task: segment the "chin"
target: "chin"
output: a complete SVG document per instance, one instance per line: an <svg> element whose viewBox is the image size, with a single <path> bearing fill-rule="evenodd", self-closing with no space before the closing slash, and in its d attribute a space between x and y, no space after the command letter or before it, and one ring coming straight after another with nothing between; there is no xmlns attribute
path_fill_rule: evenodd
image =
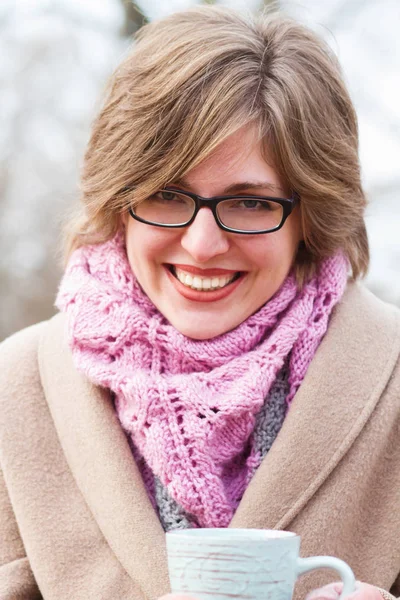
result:
<svg viewBox="0 0 400 600"><path fill-rule="evenodd" d="M183 335L194 340L209 340L230 331L233 327L221 327L220 323L218 327L212 326L205 327L204 323L200 324L196 326L192 323L185 324L181 322L179 323L171 323L175 328L178 331Z"/></svg>

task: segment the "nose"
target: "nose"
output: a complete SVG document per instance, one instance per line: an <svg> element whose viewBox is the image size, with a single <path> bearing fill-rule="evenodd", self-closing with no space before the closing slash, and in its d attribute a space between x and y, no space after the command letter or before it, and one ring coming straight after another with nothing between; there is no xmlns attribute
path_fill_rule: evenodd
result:
<svg viewBox="0 0 400 600"><path fill-rule="evenodd" d="M227 252L229 248L229 240L227 232L223 231L217 224L211 209L207 207L204 207L199 210L193 223L185 229L182 235L181 242L182 247L190 254L197 263L205 263L215 257Z"/></svg>

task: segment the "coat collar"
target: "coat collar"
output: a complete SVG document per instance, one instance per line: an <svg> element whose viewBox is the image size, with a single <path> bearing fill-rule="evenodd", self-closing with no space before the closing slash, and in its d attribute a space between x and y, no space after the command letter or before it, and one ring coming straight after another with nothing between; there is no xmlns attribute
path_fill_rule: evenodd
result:
<svg viewBox="0 0 400 600"><path fill-rule="evenodd" d="M385 387L399 355L400 341L400 321L396 310L383 304L357 285L349 284L342 302L335 310L328 330L293 401L280 433L252 480L231 522L231 527L286 528L312 497L346 453L368 420ZM64 334L64 315L57 315L49 323L39 347L39 364L44 389L64 453L77 484L104 536L123 567L151 599L169 591L164 533L148 497L125 436L120 426L107 391L94 386L75 370Z"/></svg>
<svg viewBox="0 0 400 600"><path fill-rule="evenodd" d="M39 367L45 394L66 460L77 484L103 535L122 566L132 579L136 581L144 592L146 598L158 598L169 590L164 532L147 495L141 475L134 461L127 440L118 420L108 391L93 385L75 369L66 340L64 315L59 314L51 320L39 347Z"/></svg>

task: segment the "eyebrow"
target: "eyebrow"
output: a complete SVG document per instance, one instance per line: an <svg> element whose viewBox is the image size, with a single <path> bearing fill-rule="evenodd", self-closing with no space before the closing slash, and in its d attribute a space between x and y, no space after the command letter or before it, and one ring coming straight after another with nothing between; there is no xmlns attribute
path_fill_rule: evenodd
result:
<svg viewBox="0 0 400 600"><path fill-rule="evenodd" d="M265 189L271 192L276 193L285 193L281 187L275 185L270 182L266 181L245 181L235 183L229 186L223 190L221 195L232 194L237 193L244 190ZM177 181L173 184L190 190L190 183L183 177Z"/></svg>

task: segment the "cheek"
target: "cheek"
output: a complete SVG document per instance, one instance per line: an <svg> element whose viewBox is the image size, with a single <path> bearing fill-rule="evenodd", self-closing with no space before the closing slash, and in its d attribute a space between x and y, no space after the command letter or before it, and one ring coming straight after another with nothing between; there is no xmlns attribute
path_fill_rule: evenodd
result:
<svg viewBox="0 0 400 600"><path fill-rule="evenodd" d="M149 250L149 236L144 236L144 227L140 227L139 224L131 219L126 228L126 237L125 235L127 253L128 259L132 269L136 274L140 271L141 266L147 259L146 257Z"/></svg>
<svg viewBox="0 0 400 600"><path fill-rule="evenodd" d="M249 258L254 266L261 270L286 270L291 263L296 253L297 247L297 242L287 235L282 230L275 233L257 237L245 241L242 245L242 250Z"/></svg>
<svg viewBox="0 0 400 600"><path fill-rule="evenodd" d="M146 266L150 267L155 264L160 264L167 261L167 253L173 244L174 240L171 232L164 229L148 226L132 220L126 228L126 245L128 257L132 269L137 271Z"/></svg>

